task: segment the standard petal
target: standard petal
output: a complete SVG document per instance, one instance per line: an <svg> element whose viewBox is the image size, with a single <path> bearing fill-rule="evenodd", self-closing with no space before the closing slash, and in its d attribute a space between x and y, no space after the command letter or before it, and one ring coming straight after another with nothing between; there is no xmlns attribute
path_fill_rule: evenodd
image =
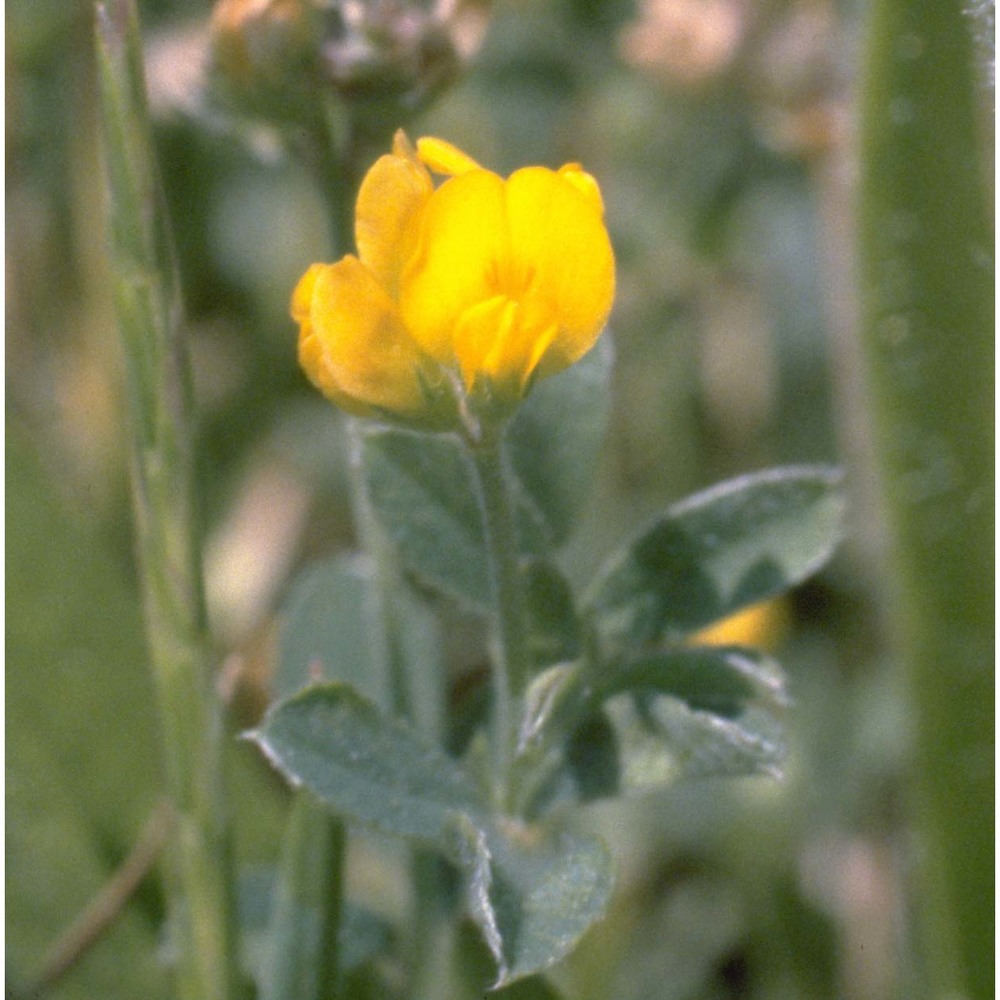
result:
<svg viewBox="0 0 1000 1000"><path fill-rule="evenodd" d="M490 299L503 290L501 276L509 254L504 199L504 182L496 175L486 170L474 170L448 180L432 195L422 214L422 225L418 249L407 265L400 288L400 309L408 329L426 352L443 363L450 363L457 357L453 344L458 320L468 309Z"/></svg>
<svg viewBox="0 0 1000 1000"><path fill-rule="evenodd" d="M333 265L314 265L300 283L293 298L293 309L301 305L312 284L308 314L300 320L299 360L309 378L325 394L350 412L369 415L375 407L401 413L417 411L426 403L418 372L424 371L427 362L407 332L393 302L368 268L350 255Z"/></svg>
<svg viewBox="0 0 1000 1000"><path fill-rule="evenodd" d="M512 255L510 270L513 283L523 288L519 295L523 328L540 332L555 324L558 331L537 362L537 375L548 375L577 360L589 350L604 327L613 302L615 279L614 257L602 215L599 191L590 177L571 166L560 174L538 166L515 171L506 184L506 209Z"/></svg>
<svg viewBox="0 0 1000 1000"><path fill-rule="evenodd" d="M394 152L380 157L365 176L358 194L355 223L355 238L360 259L392 295L396 294L402 269L415 248L420 226L420 215L433 191L433 183L427 170L417 158L404 135L400 133L394 146Z"/></svg>

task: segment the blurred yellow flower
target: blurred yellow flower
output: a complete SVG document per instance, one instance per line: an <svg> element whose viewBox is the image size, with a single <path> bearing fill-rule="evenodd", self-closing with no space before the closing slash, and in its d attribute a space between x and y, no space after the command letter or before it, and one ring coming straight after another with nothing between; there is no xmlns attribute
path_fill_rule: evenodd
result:
<svg viewBox="0 0 1000 1000"><path fill-rule="evenodd" d="M749 606L689 637L688 642L697 645L724 646L740 646L772 650L777 647L789 627L789 610L784 600L776 598Z"/></svg>
<svg viewBox="0 0 1000 1000"><path fill-rule="evenodd" d="M352 413L369 414L381 411L419 419L440 405L441 396L456 390L486 407L512 409L537 379L554 374L582 357L595 344L611 310L615 278L613 253L603 219L603 205L596 181L575 163L554 171L540 167L525 167L504 180L441 139L424 138L414 148L400 130L390 153L379 158L363 180L357 201L355 231L358 254L328 265L314 264L301 280L292 299L292 317L300 324L299 359L308 376L328 397ZM436 189L430 172L448 177Z"/></svg>

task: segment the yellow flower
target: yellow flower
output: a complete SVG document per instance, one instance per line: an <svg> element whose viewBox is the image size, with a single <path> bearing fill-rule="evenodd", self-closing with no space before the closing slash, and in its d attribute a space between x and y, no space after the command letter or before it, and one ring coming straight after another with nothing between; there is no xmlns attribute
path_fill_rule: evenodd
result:
<svg viewBox="0 0 1000 1000"><path fill-rule="evenodd" d="M785 602L780 599L772 599L751 605L689 637L689 642L698 645L755 647L771 651L778 645L789 627L789 611Z"/></svg>
<svg viewBox="0 0 1000 1000"><path fill-rule="evenodd" d="M441 139L420 139L415 150L400 130L391 153L380 158L364 178L357 201L355 232L358 253L331 265L313 264L293 293L292 316L300 325L299 358L308 376L326 395L349 411L362 414L383 411L419 419L441 404L441 395L457 390L467 396L473 409L512 409L537 379L554 374L581 358L594 344L610 313L614 289L614 262L597 182L574 163L557 170L528 166L503 179ZM448 178L436 189L430 172Z"/></svg>

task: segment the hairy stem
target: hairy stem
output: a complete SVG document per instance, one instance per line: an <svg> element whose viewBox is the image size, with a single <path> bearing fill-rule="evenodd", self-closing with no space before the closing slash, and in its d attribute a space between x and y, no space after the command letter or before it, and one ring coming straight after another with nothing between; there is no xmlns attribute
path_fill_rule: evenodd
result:
<svg viewBox="0 0 1000 1000"><path fill-rule="evenodd" d="M529 669L524 596L519 570L517 534L501 439L499 433L469 445L477 480L493 586L496 648L492 666L493 700L493 731L495 762L497 773L497 794L501 808L507 804L514 742L514 708L527 683Z"/></svg>

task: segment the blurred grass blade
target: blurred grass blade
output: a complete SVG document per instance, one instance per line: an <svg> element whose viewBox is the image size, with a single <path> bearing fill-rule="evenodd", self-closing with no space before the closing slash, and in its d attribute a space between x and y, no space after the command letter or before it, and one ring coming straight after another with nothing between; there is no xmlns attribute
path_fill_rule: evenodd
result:
<svg viewBox="0 0 1000 1000"><path fill-rule="evenodd" d="M234 995L236 961L231 915L232 894L221 786L221 727L213 690L194 502L190 421L190 375L179 325L179 294L152 147L136 10L129 0L113 0L96 8L96 42L113 256L113 274L125 373L136 531L149 645L158 697L169 788L179 818L168 884L179 996L195 1000L223 1000Z"/></svg>
<svg viewBox="0 0 1000 1000"><path fill-rule="evenodd" d="M338 986L339 948L346 836L343 824L305 790L297 790L282 847L281 861L269 930L268 948L270 960L261 994L262 1000L330 1000L341 995Z"/></svg>
<svg viewBox="0 0 1000 1000"><path fill-rule="evenodd" d="M865 360L874 418L874 438L892 545L891 614L916 716L915 792L923 843L922 882L915 891L921 910L929 996L992 998L994 962L993 565L993 334L994 328L992 238L977 133L976 85L969 17L957 1L928 4L919 0L879 0L871 6L862 107L862 169L860 245Z"/></svg>

